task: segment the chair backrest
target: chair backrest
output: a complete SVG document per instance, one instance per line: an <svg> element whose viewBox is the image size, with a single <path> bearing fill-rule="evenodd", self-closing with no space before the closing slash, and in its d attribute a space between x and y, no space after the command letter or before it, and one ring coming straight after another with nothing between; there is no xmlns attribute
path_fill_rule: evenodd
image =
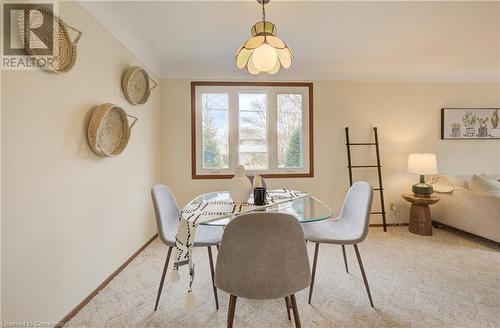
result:
<svg viewBox="0 0 500 328"><path fill-rule="evenodd" d="M354 235L358 236L358 242L359 242L365 239L368 232L370 215L372 205L373 193L372 187L368 182L362 181L358 181L353 184L349 190L344 201L342 209L338 220L346 220L345 224L349 224L351 227L350 231L354 231Z"/></svg>
<svg viewBox="0 0 500 328"><path fill-rule="evenodd" d="M309 285L311 277L304 235L301 225L293 215L279 213L251 213L239 215L226 226L218 253L215 280L216 287L233 295L251 299L272 299L285 297L305 288Z"/></svg>
<svg viewBox="0 0 500 328"><path fill-rule="evenodd" d="M176 200L169 188L166 185L159 184L152 187L151 193L153 201L158 232L161 240L165 243L167 243L166 237L167 235L167 231L172 230L176 231L178 224L180 212L178 208Z"/></svg>

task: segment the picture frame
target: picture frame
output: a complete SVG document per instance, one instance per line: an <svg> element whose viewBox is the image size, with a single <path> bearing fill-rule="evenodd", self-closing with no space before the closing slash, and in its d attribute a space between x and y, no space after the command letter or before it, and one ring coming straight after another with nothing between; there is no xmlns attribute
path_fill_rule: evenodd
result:
<svg viewBox="0 0 500 328"><path fill-rule="evenodd" d="M441 140L496 140L500 139L500 108L441 108Z"/></svg>

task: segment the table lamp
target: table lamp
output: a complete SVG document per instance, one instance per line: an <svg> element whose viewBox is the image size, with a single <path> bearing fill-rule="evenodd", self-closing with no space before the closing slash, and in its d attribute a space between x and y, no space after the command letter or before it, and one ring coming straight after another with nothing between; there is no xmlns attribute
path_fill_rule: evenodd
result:
<svg viewBox="0 0 500 328"><path fill-rule="evenodd" d="M432 175L438 173L437 168L436 154L410 154L408 161L408 167L407 171L410 173L419 174L420 176L420 182L412 186L412 190L415 197L429 197L433 192L433 187L430 185L425 183L425 175Z"/></svg>

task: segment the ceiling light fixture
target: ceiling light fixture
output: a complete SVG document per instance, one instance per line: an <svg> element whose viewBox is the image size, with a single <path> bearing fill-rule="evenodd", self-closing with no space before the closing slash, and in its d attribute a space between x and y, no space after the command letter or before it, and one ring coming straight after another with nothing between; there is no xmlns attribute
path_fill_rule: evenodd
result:
<svg viewBox="0 0 500 328"><path fill-rule="evenodd" d="M271 0L257 0L258 3L262 5L262 21L252 26L251 31L252 37L243 44L236 54L236 59L237 67L241 69L246 68L251 74L256 75L262 72L273 74L277 73L281 67L288 69L291 65L293 56L287 45L280 39L276 35L276 27L273 23L266 21L265 12L265 5Z"/></svg>

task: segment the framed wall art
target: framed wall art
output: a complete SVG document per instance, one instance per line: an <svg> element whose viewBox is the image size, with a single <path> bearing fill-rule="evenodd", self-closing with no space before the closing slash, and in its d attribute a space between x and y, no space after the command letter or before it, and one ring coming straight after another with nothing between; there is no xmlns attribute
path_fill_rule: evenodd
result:
<svg viewBox="0 0 500 328"><path fill-rule="evenodd" d="M441 139L459 139L463 140L472 139L500 139L500 124L499 120L500 116L500 108L441 108Z"/></svg>

